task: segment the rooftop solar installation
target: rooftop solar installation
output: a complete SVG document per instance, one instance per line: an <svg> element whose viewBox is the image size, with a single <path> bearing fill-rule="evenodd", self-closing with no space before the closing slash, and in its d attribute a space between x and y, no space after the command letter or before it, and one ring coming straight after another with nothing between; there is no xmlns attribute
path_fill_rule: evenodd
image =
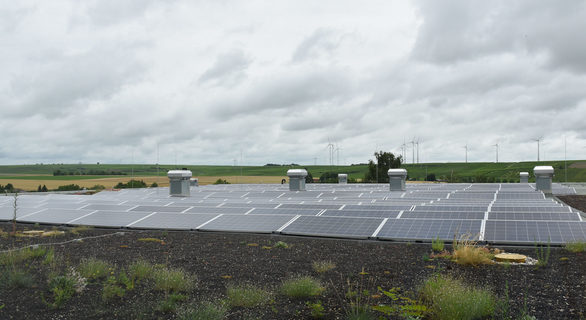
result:
<svg viewBox="0 0 586 320"><path fill-rule="evenodd" d="M292 235L405 241L430 241L436 238L450 240L463 234L488 243L532 244L536 242L556 244L579 240L586 241L586 218L584 214L535 190L534 184L470 184L438 184L407 184L405 191L389 191L388 184L306 184L307 191L289 191L287 185L268 184L258 185L216 185L192 187L190 197L170 197L168 188L126 189L119 191L105 191L92 195L74 195L50 193L20 194L17 199L16 221L60 225L90 225L100 227L146 229L167 229L226 232L275 233ZM14 197L0 197L0 220L8 221L14 218ZM561 194L575 194L575 188L553 183L552 190Z"/></svg>

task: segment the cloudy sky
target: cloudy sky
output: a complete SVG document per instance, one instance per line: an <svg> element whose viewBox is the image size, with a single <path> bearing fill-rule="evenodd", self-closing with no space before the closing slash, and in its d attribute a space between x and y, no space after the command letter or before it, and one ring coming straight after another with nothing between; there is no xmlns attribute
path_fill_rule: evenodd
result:
<svg viewBox="0 0 586 320"><path fill-rule="evenodd" d="M267 163L329 164L328 143L336 144L335 164L365 163L376 149L401 153L401 145L407 141L407 162L412 162L412 140L419 140L419 162L464 162L466 144L469 161L495 161L495 143L499 145L499 161L525 161L537 159L537 138L541 137L541 160L563 159L565 139L568 159L586 159L586 5L583 0L551 1L301 1L259 1L251 0L177 1L115 0L83 1L0 1L0 164L80 162L89 163L154 163L181 164L231 164L261 165Z"/></svg>

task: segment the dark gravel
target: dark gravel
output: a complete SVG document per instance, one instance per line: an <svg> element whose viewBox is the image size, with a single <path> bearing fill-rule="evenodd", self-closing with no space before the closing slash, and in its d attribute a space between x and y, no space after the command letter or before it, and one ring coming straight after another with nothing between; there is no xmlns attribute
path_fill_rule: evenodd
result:
<svg viewBox="0 0 586 320"><path fill-rule="evenodd" d="M153 291L149 282L143 282L122 298L106 303L101 300L102 284L89 284L81 294L77 294L60 310L50 310L41 298L51 296L46 283L52 273L63 273L70 266L77 266L82 258L93 257L105 260L119 270L138 259L182 269L197 277L197 287L188 293L189 299L182 305L191 305L201 301L211 301L224 298L228 284L252 283L276 293L270 303L258 308L231 308L228 319L310 319L311 315L307 302L320 302L325 307L325 319L343 319L349 307L349 301L345 294L349 289L369 290L371 304L391 304L389 298L376 296L377 288L389 289L398 287L403 296L417 298L416 289L426 279L436 273L453 275L472 285L489 288L502 298L508 286L512 315L519 314L525 305L529 314L541 319L583 319L586 315L586 253L571 253L562 248L552 248L548 265L540 267L533 266L489 265L476 267L462 266L444 259L429 260L425 257L431 253L431 244L360 241L268 235L190 232L138 231L103 229L89 229L78 236L59 226L67 232L64 236L45 238L24 238L0 237L0 250L35 244L63 242L81 237L107 236L52 245L59 261L57 270L53 270L37 259L18 266L32 274L35 283L32 288L0 289L0 319L166 319L175 317L174 313L163 313L156 310L158 303L164 299L164 293ZM327 289L319 298L292 300L278 294L281 281L296 275L310 275L320 279ZM331 260L337 268L319 275L312 268L312 262L318 260ZM536 257L535 247L500 248L507 251ZM291 245L288 249L272 247L279 240ZM162 239L164 243L138 241L148 237ZM5 231L11 231L10 223L1 223L0 227ZM18 225L18 230L33 229L33 225ZM3 274L12 266L0 266ZM49 229L55 227L40 226Z"/></svg>

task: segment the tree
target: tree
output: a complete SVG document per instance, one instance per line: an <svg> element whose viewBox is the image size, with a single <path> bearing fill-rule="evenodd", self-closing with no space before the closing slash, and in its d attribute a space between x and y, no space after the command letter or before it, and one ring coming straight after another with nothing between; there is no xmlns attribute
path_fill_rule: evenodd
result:
<svg viewBox="0 0 586 320"><path fill-rule="evenodd" d="M42 188L40 184L37 189L37 192L42 192Z"/></svg>
<svg viewBox="0 0 586 320"><path fill-rule="evenodd" d="M305 183L313 183L313 177L312 175L306 167L305 169L307 172L307 176L305 178Z"/></svg>
<svg viewBox="0 0 586 320"><path fill-rule="evenodd" d="M46 186L47 185L43 185L41 189L42 192L47 192L48 190Z"/></svg>
<svg viewBox="0 0 586 320"><path fill-rule="evenodd" d="M402 161L402 156L396 156L390 152L386 152L380 151L374 153L377 161L376 164L373 160L369 160L368 167L368 171L365 177L364 181L368 182L389 183L389 178L387 173L389 169L394 168L400 168Z"/></svg>

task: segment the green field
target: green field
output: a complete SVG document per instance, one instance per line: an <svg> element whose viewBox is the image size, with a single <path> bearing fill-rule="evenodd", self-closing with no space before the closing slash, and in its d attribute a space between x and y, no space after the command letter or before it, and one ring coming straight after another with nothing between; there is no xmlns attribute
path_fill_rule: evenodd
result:
<svg viewBox="0 0 586 320"><path fill-rule="evenodd" d="M512 182L517 180L521 171L527 171L532 175L533 168L537 165L550 165L554 167L556 173L553 181L562 182L566 181L566 173L564 161L545 161L541 162L493 163L446 163L406 164L402 166L408 170L409 178L413 180L424 180L427 174L434 174L437 179L456 181L481 181L485 179L498 182L502 181ZM150 164L137 164L133 165L123 164L39 164L37 165L8 165L0 166L0 179L41 180L69 180L92 179L113 177L130 179L131 176L157 176L157 166ZM159 170L159 175L164 177L169 169L186 168L192 171L194 176L285 176L288 169L293 166L228 166L160 165ZM305 168L316 178L326 172L347 173L349 178L362 179L367 171L367 165L353 165L351 166L298 166L294 168ZM586 160L572 160L567 162L567 182L586 182ZM122 176L118 175L87 175L91 170L98 171L114 171L126 174ZM57 170L74 173L76 175L53 176L53 172Z"/></svg>

